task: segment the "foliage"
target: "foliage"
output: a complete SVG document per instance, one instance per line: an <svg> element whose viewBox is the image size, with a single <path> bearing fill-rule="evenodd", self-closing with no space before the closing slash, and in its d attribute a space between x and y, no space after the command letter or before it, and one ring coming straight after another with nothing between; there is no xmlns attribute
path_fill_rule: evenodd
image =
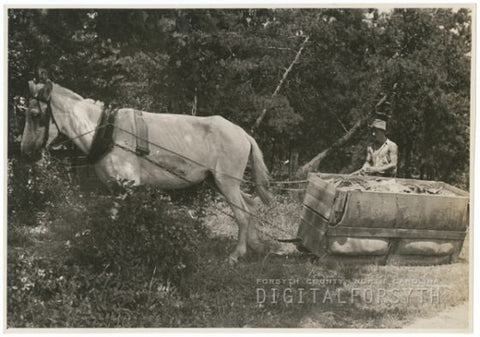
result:
<svg viewBox="0 0 480 337"><path fill-rule="evenodd" d="M56 9L10 9L9 15L9 101L12 107L15 98L24 95L26 81L31 77L35 66L42 65L49 69L53 80L85 96L151 111L174 113L192 113L195 104L197 115L221 115L249 130L264 107L268 109L267 117L255 134L271 168L277 168L296 151L304 163L330 145L363 117L371 113L376 102L386 93L390 93L388 102L380 108L391 115L390 136L400 147L399 175L444 180L466 188L468 171L471 40L471 12L466 9L395 9L387 12L373 9L139 9L135 10L115 9L74 10ZM368 136L366 132L357 136L339 152L333 154L319 168L323 171L351 171L362 164ZM270 97L307 34L311 38L289 75L276 99Z"/></svg>
<svg viewBox="0 0 480 337"><path fill-rule="evenodd" d="M115 195L93 193L86 195L73 185L59 165L46 162L36 168L36 173L43 178L37 182L36 189L51 191L45 199L45 207L41 212L43 221L34 226L20 222L21 216L9 217L8 235L7 304L9 327L85 327L311 327L396 328L411 320L463 302L468 298L468 287L450 288L451 284L466 284L468 280L468 263L443 266L407 268L391 266L356 266L309 262L305 257L291 253L283 257L268 254L261 258L254 256L233 268L224 263L226 254L233 248L235 241L218 237L205 239L201 224L205 224L219 233L228 221L219 217L219 206L228 213L228 205L209 200L202 190L190 190L184 197L179 191L169 198L152 189L132 189L128 183ZM260 287L270 291L274 286L281 294L290 284L259 284L259 280L298 279L299 286L324 290L349 292L353 288L357 290L396 289L407 272L409 280L437 279L441 290L440 303L421 302L417 291L408 302L373 304L361 296L352 306L327 302L313 303L311 296L305 296L305 302L289 304L283 301L258 303L255 290ZM261 226L263 234L279 237L293 233L301 204L296 194L277 195L272 206L260 211L260 216L276 223L274 227ZM343 284L329 286L313 285L307 280L321 280L328 277L345 280ZM388 280L379 284L359 283L355 280ZM232 222L226 237L235 237L235 227ZM56 207L48 207L50 199L56 201ZM198 193L197 204L189 198ZM195 210L193 219L186 211ZM340 320L333 313L342 312ZM203 218L205 213L211 213L208 218ZM30 210L18 208L19 212Z"/></svg>
<svg viewBox="0 0 480 337"><path fill-rule="evenodd" d="M307 304L303 307L255 303L255 282L260 278L308 277L337 274L346 279L376 277L381 273L394 278L405 271L391 267L370 271L359 268L314 266L301 257L256 259L233 270L222 263L234 241L226 239L206 239L203 224L215 221L224 227L227 217L219 219L218 208L228 206L211 201L212 196L199 188L167 196L154 188L133 189L124 181L122 190L115 193L90 193L73 186L72 172L47 160L31 166L18 158L18 143L22 130L22 109L16 109L27 97L26 83L33 77L36 66L47 67L52 80L87 97L154 112L223 116L249 130L264 107L269 112L255 134L272 172L283 176L287 162L297 154L303 163L335 142L359 120L370 114L379 98L388 93L388 100L380 109L390 114L389 137L400 146L399 176L442 180L468 189L470 121L471 13L468 9L395 9L386 13L375 9L93 9L19 9L8 10L8 247L7 309L9 327L284 326L299 326L307 314L318 313L312 319L324 327L399 327L402 321L440 308L399 306L371 308L365 303L343 309L345 321L332 316L332 306ZM368 141L367 131L357 134L344 148L331 154L320 166L321 171L347 173L361 166ZM258 224L264 236L282 236L295 230L299 205L283 196L259 213L276 219L283 232L278 234ZM437 270L438 277L450 282L468 274L467 265L459 265ZM271 96L306 36L311 37L276 97ZM465 301L469 287L461 287L465 291L449 294L449 305ZM205 209L215 208L215 220L205 220ZM416 268L419 278L433 272L428 268Z"/></svg>
<svg viewBox="0 0 480 337"><path fill-rule="evenodd" d="M48 212L54 209L60 203L65 201L70 202L72 195L70 190L66 188L67 181L65 179L67 172L64 167L58 165L45 167L45 161L38 164L30 165L21 159L13 158L8 161L8 182L7 186L8 210L8 218L15 223L21 223L30 226L34 226L38 225L38 215L44 216Z"/></svg>
<svg viewBox="0 0 480 337"><path fill-rule="evenodd" d="M95 203L90 205L87 210L88 218L80 229L72 243L71 249L76 261L81 261L91 266L121 275L126 274L131 277L131 266L143 266L148 270L156 270L156 275L169 282L178 285L195 270L198 257L196 250L199 243L203 237L203 229L200 219L193 220L187 212L187 208L173 205L169 197L161 194L157 189L145 187L138 190L132 190L128 187L125 193L113 199L109 196L96 198Z"/></svg>
<svg viewBox="0 0 480 337"><path fill-rule="evenodd" d="M470 77L468 68L470 63L470 29L467 23L469 15L467 11L463 10L453 13L446 10L438 9L421 11L405 10L396 10L392 15L392 23L386 29L392 36L385 34L382 38L386 46L393 43L392 38L402 43L403 47L394 54L389 61L384 77L386 83L399 83L397 92L391 102L392 116L392 137L396 137L399 146L400 156L403 160L403 174L408 177L413 175L425 178L443 180L459 184L466 189L469 183L463 178L468 171L469 151L469 99ZM461 164L452 164L452 160L456 162Z"/></svg>
<svg viewBox="0 0 480 337"><path fill-rule="evenodd" d="M100 326L114 325L110 313L118 310L125 313L141 308L151 310L165 301L175 301L189 292L188 284L199 263L198 249L205 239L201 208L194 218L187 212L188 208L172 201L170 197L153 188L134 189L124 182L122 190L114 195L93 193L87 196L69 182L68 177L58 164L47 161L35 168L37 181L17 190L20 185L15 175L31 171L11 171L10 180L18 183L9 187L9 197L15 196L20 205L33 205L33 207L17 207L9 211L8 308L10 326L27 326L33 322L38 326ZM36 220L31 223L23 221L32 217ZM133 325L139 324L133 321L126 324ZM42 243L35 246L38 239ZM18 200L22 196L27 200ZM39 195L43 198L34 200Z"/></svg>
<svg viewBox="0 0 480 337"><path fill-rule="evenodd" d="M262 259L255 258L232 269L222 262L225 256L225 246L234 242L216 238L199 247L198 253L202 258L188 285L189 293L183 295L173 286L142 274L120 280L114 273L98 272L80 266L59 264L58 259L12 250L9 254L9 272L15 273L15 283L8 283L9 327L123 327L256 327L365 328L398 328L420 317L430 316L448 307L464 303L468 298L468 287L450 287L451 284L466 284L468 280L468 263L444 266L414 267L380 266L353 267L349 265L339 265L329 266L323 263L311 263L302 256L294 255L283 257L270 255ZM369 291L376 293L379 288L391 294L392 290L411 291L413 285L400 286L398 281L435 280L440 292L439 304L421 300L416 289L409 302L402 300L388 304L391 298L385 296L385 302L370 302L359 295L352 306L349 294L354 288L357 294ZM293 303L287 303L282 299L285 289L305 288L303 303L298 303L298 293L292 292ZM325 290L342 292L344 304L322 300ZM256 296L256 288L264 288L269 296L264 303L259 303ZM268 284L268 280L290 280L298 280L298 284ZM320 281L330 279L345 281L337 284L311 284L312 280ZM310 295L309 288L319 288L316 304ZM279 296L276 303L272 303L271 288L276 288ZM424 284L417 287L425 290Z"/></svg>

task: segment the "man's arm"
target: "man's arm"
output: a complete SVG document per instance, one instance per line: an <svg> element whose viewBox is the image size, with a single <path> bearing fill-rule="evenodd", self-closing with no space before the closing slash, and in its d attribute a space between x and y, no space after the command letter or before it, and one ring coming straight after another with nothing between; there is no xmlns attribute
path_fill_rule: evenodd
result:
<svg viewBox="0 0 480 337"><path fill-rule="evenodd" d="M362 167L361 170L363 170L368 167L373 166L372 160L373 158L373 149L370 147L368 147L367 150L367 154L365 162Z"/></svg>
<svg viewBox="0 0 480 337"><path fill-rule="evenodd" d="M396 144L392 143L393 144L390 144L388 149L391 162L389 164L381 166L375 167L370 167L367 171L368 173L385 172L385 171L393 169L397 167L398 157L398 147Z"/></svg>
<svg viewBox="0 0 480 337"><path fill-rule="evenodd" d="M351 175L364 175L373 164L373 149L370 147L367 148L367 153L366 160L362 167L356 171L355 171L349 174Z"/></svg>
<svg viewBox="0 0 480 337"><path fill-rule="evenodd" d="M367 154L365 162L361 168L349 174L352 175L359 175L357 174L363 175L366 171L367 168L372 166L372 159L373 151L371 147L368 147L367 150Z"/></svg>

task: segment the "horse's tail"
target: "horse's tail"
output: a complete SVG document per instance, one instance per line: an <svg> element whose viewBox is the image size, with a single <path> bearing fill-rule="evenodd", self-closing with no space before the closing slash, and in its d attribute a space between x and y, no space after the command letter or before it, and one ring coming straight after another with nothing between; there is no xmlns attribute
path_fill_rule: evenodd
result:
<svg viewBox="0 0 480 337"><path fill-rule="evenodd" d="M254 138L247 134L249 141L251 145L251 150L250 154L253 168L253 172L255 180L256 186L256 190L262 201L267 204L271 201L272 197L270 193L267 188L269 183L269 175L268 170L265 164L263 159L263 155L257 143Z"/></svg>

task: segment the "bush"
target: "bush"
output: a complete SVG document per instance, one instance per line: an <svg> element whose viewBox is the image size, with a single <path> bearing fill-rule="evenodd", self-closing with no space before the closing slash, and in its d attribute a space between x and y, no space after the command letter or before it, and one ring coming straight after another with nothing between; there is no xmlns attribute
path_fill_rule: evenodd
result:
<svg viewBox="0 0 480 337"><path fill-rule="evenodd" d="M79 230L71 241L71 253L74 260L79 263L90 265L98 270L105 270L130 278L132 271L139 272L135 267L140 267L151 274L152 270L165 281L171 282L177 285L181 284L182 279L189 276L196 268L198 256L196 251L204 236L204 230L200 218L193 219L189 214L186 207L178 205L172 202L170 197L151 187L142 187L133 189L126 186L124 193L116 196L97 196L86 201L88 205L86 214L81 216L82 222L77 225Z"/></svg>
<svg viewBox="0 0 480 337"><path fill-rule="evenodd" d="M9 223L12 223L33 226L38 224L38 213L43 214L49 210L56 207L57 203L67 200L71 194L69 188L70 183L66 167L58 164L53 165L50 161L46 160L39 163L32 164L17 158L8 159L8 185L7 189L8 207L8 215Z"/></svg>
<svg viewBox="0 0 480 337"><path fill-rule="evenodd" d="M29 167L19 162L9 161L8 276L7 281L9 327L56 327L147 326L149 321L168 326L173 314L172 310L184 296L188 295L188 281L196 270L199 260L198 250L205 237L203 225L203 210L192 212L192 208L197 210L198 199L186 205L173 201L171 197L152 187L131 188L127 182L123 182L121 190L114 194L85 193L71 183L66 170L57 163L47 162ZM176 199L187 200L178 191ZM47 230L40 232L36 230L39 224ZM139 321L141 317L149 317Z"/></svg>

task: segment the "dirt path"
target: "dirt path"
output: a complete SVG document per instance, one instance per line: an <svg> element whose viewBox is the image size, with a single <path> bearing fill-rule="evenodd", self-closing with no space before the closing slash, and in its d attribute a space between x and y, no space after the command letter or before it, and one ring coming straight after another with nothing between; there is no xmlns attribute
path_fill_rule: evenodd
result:
<svg viewBox="0 0 480 337"><path fill-rule="evenodd" d="M419 319L413 323L404 327L404 329L416 329L443 330L463 330L468 329L469 311L469 306L468 302L464 302L463 304L453 307L447 309L441 312L434 317L430 318L423 318Z"/></svg>

